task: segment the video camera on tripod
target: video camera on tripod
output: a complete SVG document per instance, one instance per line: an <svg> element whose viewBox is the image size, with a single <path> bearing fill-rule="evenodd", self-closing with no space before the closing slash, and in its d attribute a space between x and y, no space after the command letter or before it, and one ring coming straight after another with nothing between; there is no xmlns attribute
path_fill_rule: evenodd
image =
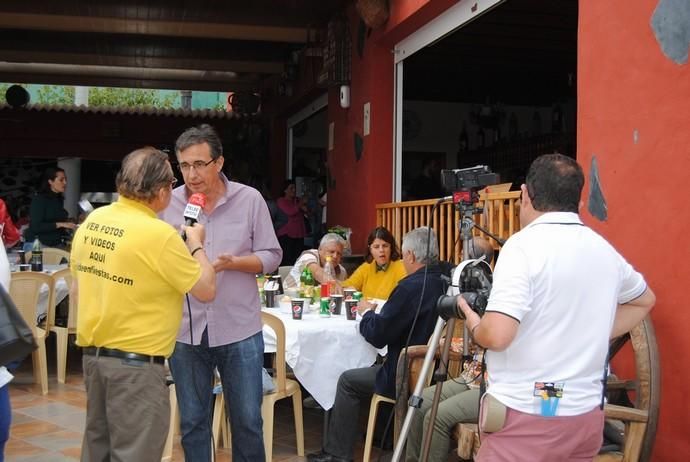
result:
<svg viewBox="0 0 690 462"><path fill-rule="evenodd" d="M452 283L446 295L441 295L437 301L436 308L437 313L445 320L452 318L465 319L462 311L458 309L457 302L457 294L461 295L467 302L471 309L481 317L485 311L492 286L492 271L489 265L482 259L475 259L471 260L466 260L456 267L453 273Z"/></svg>
<svg viewBox="0 0 690 462"><path fill-rule="evenodd" d="M499 175L490 171L492 170L486 165L476 165L478 166L461 169L445 169L441 171L441 180L443 188L449 193L453 193L453 203L460 204L470 205L478 202L479 198L478 191L488 186L499 183Z"/></svg>
<svg viewBox="0 0 690 462"><path fill-rule="evenodd" d="M439 316L419 376L426 377L435 361L435 353L444 326L448 320L448 328L441 358L439 370L434 376L437 380L432 407L431 422L435 418L443 382L445 378L448 355L455 318L464 318L457 306L457 294L462 295L473 310L482 316L487 305L493 279L491 267L484 259L471 259L469 253L470 242L472 241L472 229L477 228L502 245L504 241L475 223L473 216L483 211L477 206L480 190L488 186L499 183L499 176L491 172L488 166L479 165L471 168L442 170L441 175L442 184L445 190L453 194L452 199L461 216L458 226L463 244L463 261L453 270L450 287L446 295L441 295L437 301L436 309ZM421 397L424 381L419 380L409 401L409 406L391 462L398 462L402 456L413 414L421 404ZM426 460L432 432L427 432L421 460ZM468 357L468 342L463 342L463 359ZM468 338L469 334L465 325L463 338ZM451 198L441 198L436 205Z"/></svg>

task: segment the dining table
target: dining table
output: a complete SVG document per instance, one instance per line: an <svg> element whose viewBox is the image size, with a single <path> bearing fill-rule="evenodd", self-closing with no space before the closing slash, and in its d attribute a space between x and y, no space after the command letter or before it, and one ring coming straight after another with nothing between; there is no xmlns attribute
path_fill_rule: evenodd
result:
<svg viewBox="0 0 690 462"><path fill-rule="evenodd" d="M263 310L280 318L285 327L286 339L286 363L291 367L295 377L304 387L324 410L329 410L334 404L338 380L341 374L346 370L371 366L376 360L378 354L385 355L386 349L377 349L366 341L359 332L359 317L355 320L347 320L343 310L341 315L320 316L317 305L312 305L312 310L303 313L302 319L293 319L290 306L275 308L263 308ZM266 353L276 352L276 334L265 325L263 332L265 348Z"/></svg>

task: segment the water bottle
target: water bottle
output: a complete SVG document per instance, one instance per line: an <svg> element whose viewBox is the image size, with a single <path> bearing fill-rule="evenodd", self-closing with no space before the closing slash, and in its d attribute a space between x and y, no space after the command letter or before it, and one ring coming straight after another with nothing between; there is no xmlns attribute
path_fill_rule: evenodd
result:
<svg viewBox="0 0 690 462"><path fill-rule="evenodd" d="M31 270L39 272L44 270L43 269L42 246L38 238L36 238L32 245L31 266Z"/></svg>
<svg viewBox="0 0 690 462"><path fill-rule="evenodd" d="M335 293L336 285L336 281L335 272L331 257L327 255L326 262L323 268L324 276L324 280L321 285L321 297L328 297Z"/></svg>

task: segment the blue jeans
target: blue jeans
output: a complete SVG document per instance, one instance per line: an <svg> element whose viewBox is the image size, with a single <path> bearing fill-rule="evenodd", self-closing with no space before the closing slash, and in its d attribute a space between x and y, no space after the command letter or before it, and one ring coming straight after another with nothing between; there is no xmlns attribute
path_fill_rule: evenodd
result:
<svg viewBox="0 0 690 462"><path fill-rule="evenodd" d="M5 445L9 437L9 431L11 423L11 406L9 394L9 388L7 384L0 388L0 462L4 462L4 451Z"/></svg>
<svg viewBox="0 0 690 462"><path fill-rule="evenodd" d="M232 437L232 462L260 462L265 460L262 425L261 406L263 397L262 388L262 372L264 345L262 332L235 343L209 348L207 331L204 331L200 345L195 346L178 342L170 359L170 368L175 382L181 422L182 444L186 460L193 462L211 461L211 422L213 403L212 391L214 380L214 368L218 368L221 378L227 413L230 417L230 425Z"/></svg>

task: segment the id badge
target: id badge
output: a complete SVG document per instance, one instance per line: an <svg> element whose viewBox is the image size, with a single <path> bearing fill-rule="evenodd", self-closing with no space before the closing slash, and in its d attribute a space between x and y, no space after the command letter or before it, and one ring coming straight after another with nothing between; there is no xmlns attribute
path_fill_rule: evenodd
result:
<svg viewBox="0 0 690 462"><path fill-rule="evenodd" d="M533 393L535 399L536 413L545 417L552 417L557 415L559 402L563 395L564 386L564 382L535 382Z"/></svg>

